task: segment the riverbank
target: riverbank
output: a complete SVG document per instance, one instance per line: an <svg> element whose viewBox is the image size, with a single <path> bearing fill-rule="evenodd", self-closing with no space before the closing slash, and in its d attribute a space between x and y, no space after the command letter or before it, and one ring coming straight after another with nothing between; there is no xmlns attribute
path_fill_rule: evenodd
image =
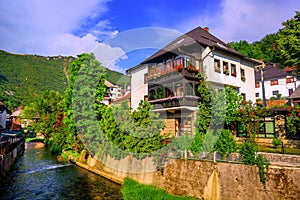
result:
<svg viewBox="0 0 300 200"><path fill-rule="evenodd" d="M25 137L22 137L18 138L14 138L9 142L8 142L1 144L0 164L0 179L6 176L20 155L22 155L25 150Z"/></svg>
<svg viewBox="0 0 300 200"><path fill-rule="evenodd" d="M4 179L0 180L0 200L23 199L37 200L44 199L57 199L61 200L80 199L91 199L114 200L122 200L120 193L121 186L120 185L88 171L71 163L64 162L60 164L57 160L56 156L51 153L49 148L42 143L38 142L31 142L29 143L25 143L25 151L23 155L19 157L13 167Z"/></svg>

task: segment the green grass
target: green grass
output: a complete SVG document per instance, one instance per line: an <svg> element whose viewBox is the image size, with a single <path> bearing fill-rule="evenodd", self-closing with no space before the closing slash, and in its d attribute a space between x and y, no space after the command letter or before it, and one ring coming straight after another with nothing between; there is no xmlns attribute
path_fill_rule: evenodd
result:
<svg viewBox="0 0 300 200"><path fill-rule="evenodd" d="M44 139L42 138L38 138L35 137L31 138L27 138L26 137L25 142L44 142Z"/></svg>
<svg viewBox="0 0 300 200"><path fill-rule="evenodd" d="M258 150L259 152L274 153L282 153L282 151L281 146L280 146L276 148L267 146L259 145L258 146ZM300 155L300 149L296 148L289 148L285 147L284 149L284 153L287 154L296 155Z"/></svg>
<svg viewBox="0 0 300 200"><path fill-rule="evenodd" d="M126 178L122 184L121 193L124 200L196 200L197 198L186 197L176 196L168 194L165 190L159 189L153 186L142 184L140 184L133 180L128 178Z"/></svg>

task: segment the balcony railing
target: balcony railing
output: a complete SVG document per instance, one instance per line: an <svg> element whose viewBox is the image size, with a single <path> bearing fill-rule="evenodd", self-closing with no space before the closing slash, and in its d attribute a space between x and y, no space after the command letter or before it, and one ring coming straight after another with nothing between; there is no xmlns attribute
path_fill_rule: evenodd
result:
<svg viewBox="0 0 300 200"><path fill-rule="evenodd" d="M148 83L159 82L166 80L166 81L171 79L175 79L178 77L182 76L188 78L197 78L197 76L196 76L199 72L199 70L195 68L186 68L188 69L183 69L175 70L175 69L163 71L158 73L148 73L146 77L147 77L147 81Z"/></svg>
<svg viewBox="0 0 300 200"><path fill-rule="evenodd" d="M197 107L198 105L199 97L197 96L173 96L175 97L161 98L163 99L149 100L149 102L153 105L153 109L161 109L165 108L180 107L184 106Z"/></svg>

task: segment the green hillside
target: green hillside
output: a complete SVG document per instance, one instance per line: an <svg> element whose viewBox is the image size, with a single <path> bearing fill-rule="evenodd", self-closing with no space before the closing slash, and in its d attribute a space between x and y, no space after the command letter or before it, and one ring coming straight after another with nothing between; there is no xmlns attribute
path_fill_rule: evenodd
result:
<svg viewBox="0 0 300 200"><path fill-rule="evenodd" d="M68 84L68 75L69 67L74 58L75 57L58 56L48 57L50 56L29 55L13 54L0 50L0 99L8 108L13 109L23 104L27 104L31 102L44 91L49 90L59 91L62 95ZM129 78L118 72L108 70L108 76L107 80L113 83L124 85L129 83Z"/></svg>

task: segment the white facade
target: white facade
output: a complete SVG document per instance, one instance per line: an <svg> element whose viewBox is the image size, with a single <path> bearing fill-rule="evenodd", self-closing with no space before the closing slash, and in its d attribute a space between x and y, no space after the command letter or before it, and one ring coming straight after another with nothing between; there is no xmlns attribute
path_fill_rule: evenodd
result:
<svg viewBox="0 0 300 200"><path fill-rule="evenodd" d="M219 52L211 52L209 56L204 60L204 67L205 73L207 77L207 81L219 88L225 88L225 86L231 86L237 88L238 92L244 96L246 100L254 102L256 101L255 94L255 84L254 69L254 65L249 62L240 59L234 56L225 55ZM220 71L216 73L215 66L215 61L219 61L220 65ZM244 75L245 79L242 80L242 76L241 71L244 70ZM228 67L228 71L226 74L226 64ZM234 69L235 67L235 73Z"/></svg>
<svg viewBox="0 0 300 200"><path fill-rule="evenodd" d="M109 88L110 94L110 98L113 100L120 98L122 95L121 88L118 86L113 86L115 87L111 87Z"/></svg>
<svg viewBox="0 0 300 200"><path fill-rule="evenodd" d="M7 112L4 108L3 112L0 112L0 126L3 126L1 127L5 129L6 127L6 118Z"/></svg>
<svg viewBox="0 0 300 200"><path fill-rule="evenodd" d="M148 72L148 65L142 65L144 66L140 66L137 68L132 70L131 75L131 87L130 85L131 91L131 108L136 109L138 106L140 101L146 99L144 98L148 96L148 85L145 80L145 74L149 73Z"/></svg>
<svg viewBox="0 0 300 200"><path fill-rule="evenodd" d="M272 97L276 97L276 94L281 94L281 98L285 98L290 96L300 84L300 81L296 80L296 78L292 76L288 75L286 77L278 78L274 78L269 80L265 80L264 82L265 92L265 97L266 99L270 99ZM262 99L262 83L257 81L255 91L256 98L258 98Z"/></svg>

